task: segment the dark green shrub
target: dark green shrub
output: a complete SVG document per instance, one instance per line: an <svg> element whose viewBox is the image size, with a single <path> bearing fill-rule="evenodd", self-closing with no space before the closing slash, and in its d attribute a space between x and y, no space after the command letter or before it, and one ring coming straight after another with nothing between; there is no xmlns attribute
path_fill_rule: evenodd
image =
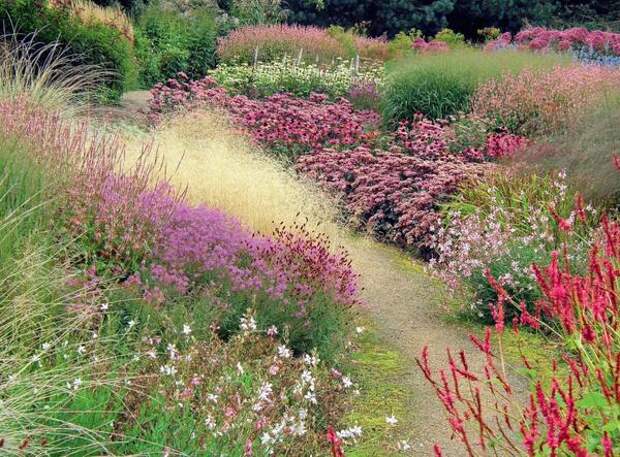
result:
<svg viewBox="0 0 620 457"><path fill-rule="evenodd" d="M104 72L103 85L99 94L108 99L117 99L125 91L134 87L137 80L137 69L132 45L120 32L102 24L84 24L64 10L50 8L46 0L0 0L0 19L3 29L3 34L14 34L22 35L35 34L35 41L45 43L58 42L67 49L67 53L76 56L73 60L77 65L96 65Z"/></svg>
<svg viewBox="0 0 620 457"><path fill-rule="evenodd" d="M212 12L206 9L194 11L190 16L183 16L179 12L163 9L158 4L150 4L140 17L136 29L136 49L140 63L140 81L143 86L147 87L176 76L180 72L184 72L192 79L198 79L204 76L216 63L215 49L218 32L218 28Z"/></svg>

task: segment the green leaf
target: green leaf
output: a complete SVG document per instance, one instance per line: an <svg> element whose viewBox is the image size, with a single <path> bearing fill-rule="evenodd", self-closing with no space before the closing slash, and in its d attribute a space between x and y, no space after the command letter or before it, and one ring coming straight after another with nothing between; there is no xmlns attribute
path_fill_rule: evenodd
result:
<svg viewBox="0 0 620 457"><path fill-rule="evenodd" d="M605 397L602 393L598 392L591 392L584 395L583 398L576 403L579 408L603 408L608 405L607 401Z"/></svg>

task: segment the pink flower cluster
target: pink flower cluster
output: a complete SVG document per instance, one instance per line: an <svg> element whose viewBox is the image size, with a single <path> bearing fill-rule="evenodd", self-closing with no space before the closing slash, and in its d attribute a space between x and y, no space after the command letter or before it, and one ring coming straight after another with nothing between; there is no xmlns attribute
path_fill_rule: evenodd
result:
<svg viewBox="0 0 620 457"><path fill-rule="evenodd" d="M590 31L584 28L572 28L564 30L555 30L538 27L533 27L521 31L513 37L510 33L504 33L498 39L491 42L487 45L487 49L493 50L507 47L513 44L518 47L525 48L536 51L555 50L560 51L567 51L573 49L587 48L600 53L620 56L620 33L601 31Z"/></svg>
<svg viewBox="0 0 620 457"><path fill-rule="evenodd" d="M316 58L322 61L330 61L337 58L347 56L347 51L339 41L329 35L325 29L311 26L285 25L261 25L239 28L219 40L217 48L218 56L224 61L230 61L239 60L250 63L254 61L255 53L258 49L257 60L266 61L282 58L286 55L291 56L298 56L300 52L314 62Z"/></svg>
<svg viewBox="0 0 620 457"><path fill-rule="evenodd" d="M418 38L413 42L412 47L413 49L421 53L426 54L439 53L448 52L450 49L449 45L445 42L439 40L435 40L427 41L422 38Z"/></svg>
<svg viewBox="0 0 620 457"><path fill-rule="evenodd" d="M150 105L150 119L155 123L167 112L208 103L227 110L235 123L243 127L257 142L270 147L295 147L297 153L310 151L327 146L341 147L369 142L376 134L375 130L379 122L378 114L371 111L356 111L347 99L340 99L333 103L327 101L327 97L322 94L313 94L307 99L299 98L286 94L277 94L258 101L242 95L229 96L224 89L215 87L212 79L208 77L198 81L186 81L182 77L177 80L170 80L165 84L159 84L152 89L152 97Z"/></svg>
<svg viewBox="0 0 620 457"><path fill-rule="evenodd" d="M343 151L325 149L299 158L296 169L321 183L329 189L343 195L349 212L370 230L381 237L405 247L428 248L430 229L438 220L437 205L456 190L464 180L479 175L485 167L479 164L469 163L455 156L445 156L438 158L411 155L395 146L391 151L372 150L365 146L360 146L351 150Z"/></svg>
<svg viewBox="0 0 620 457"><path fill-rule="evenodd" d="M220 99L221 106L227 109L233 119L244 127L255 140L270 147L279 146L301 148L307 152L326 146L338 147L349 146L367 142L374 138L376 127L379 122L379 116L373 111L355 111L350 102L345 99L340 99L334 103L328 103L326 95L314 94L307 99L303 99L284 94L277 94L262 100L253 100L244 96L229 97Z"/></svg>
<svg viewBox="0 0 620 457"><path fill-rule="evenodd" d="M527 138L518 135L508 134L499 134L495 133L488 136L486 141L485 152L487 157L496 159L511 158L528 146L530 142Z"/></svg>

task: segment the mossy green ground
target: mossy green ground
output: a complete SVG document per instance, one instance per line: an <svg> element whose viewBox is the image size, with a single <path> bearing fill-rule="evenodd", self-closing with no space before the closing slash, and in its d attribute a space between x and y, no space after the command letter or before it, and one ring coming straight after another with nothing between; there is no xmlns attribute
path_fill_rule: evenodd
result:
<svg viewBox="0 0 620 457"><path fill-rule="evenodd" d="M380 339L370 323L366 321L362 324L365 330L358 339L358 348L353 354L348 371L360 390L360 395L354 399L351 412L344 418L343 423L347 425L358 425L362 427L363 435L359 443L347 447L345 454L349 457L390 456L398 454L397 441L406 439L413 424L414 416L411 406L413 392L401 381L412 368L399 352ZM394 426L387 424L386 417L394 415L398 420L398 424Z"/></svg>

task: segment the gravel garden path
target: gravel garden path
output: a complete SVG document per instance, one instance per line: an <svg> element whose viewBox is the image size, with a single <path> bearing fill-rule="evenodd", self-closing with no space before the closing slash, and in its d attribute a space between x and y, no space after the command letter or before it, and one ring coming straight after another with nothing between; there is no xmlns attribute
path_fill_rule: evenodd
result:
<svg viewBox="0 0 620 457"><path fill-rule="evenodd" d="M438 400L415 363L415 357L420 355L424 346L428 345L431 365L435 371L448 367L446 348L450 347L456 351L463 349L467 351L471 368L475 372L483 366L483 359L479 352L469 340L469 330L457 324L449 323L446 318L450 313L441 300L443 286L426 273L421 263L416 262L397 249L362 237L352 236L342 244L351 252L354 267L361 275L362 294L380 337L400 352L408 366L403 371L407 373L401 384L412 391L413 424L411 430L403 430L403 438L409 437L413 455L422 457L433 456L433 446L436 442L441 445L444 457L461 457L464 452L457 440L453 440L442 408ZM148 91L128 93L119 107L106 110L101 114L108 120L133 122L139 124L144 124L144 113L148 104ZM188 188L191 194L191 182Z"/></svg>
<svg viewBox="0 0 620 457"><path fill-rule="evenodd" d="M397 249L369 241L363 241L365 249L355 249L356 256L353 262L358 271L373 273L362 275L363 297L367 304L381 336L401 352L410 365L406 371L409 375L401 381L413 391L414 423L410 443L416 456L433 456L432 448L435 443L440 443L445 457L459 457L465 454L458 441L453 440L442 408L433 391L415 364L415 357L421 353L424 346L428 344L431 366L436 370L448 367L446 348L467 349L472 368L483 366L483 360L469 339L467 330L457 325L448 323L445 318L447 312L440 302L441 286L424 272L423 267L406 256Z"/></svg>

